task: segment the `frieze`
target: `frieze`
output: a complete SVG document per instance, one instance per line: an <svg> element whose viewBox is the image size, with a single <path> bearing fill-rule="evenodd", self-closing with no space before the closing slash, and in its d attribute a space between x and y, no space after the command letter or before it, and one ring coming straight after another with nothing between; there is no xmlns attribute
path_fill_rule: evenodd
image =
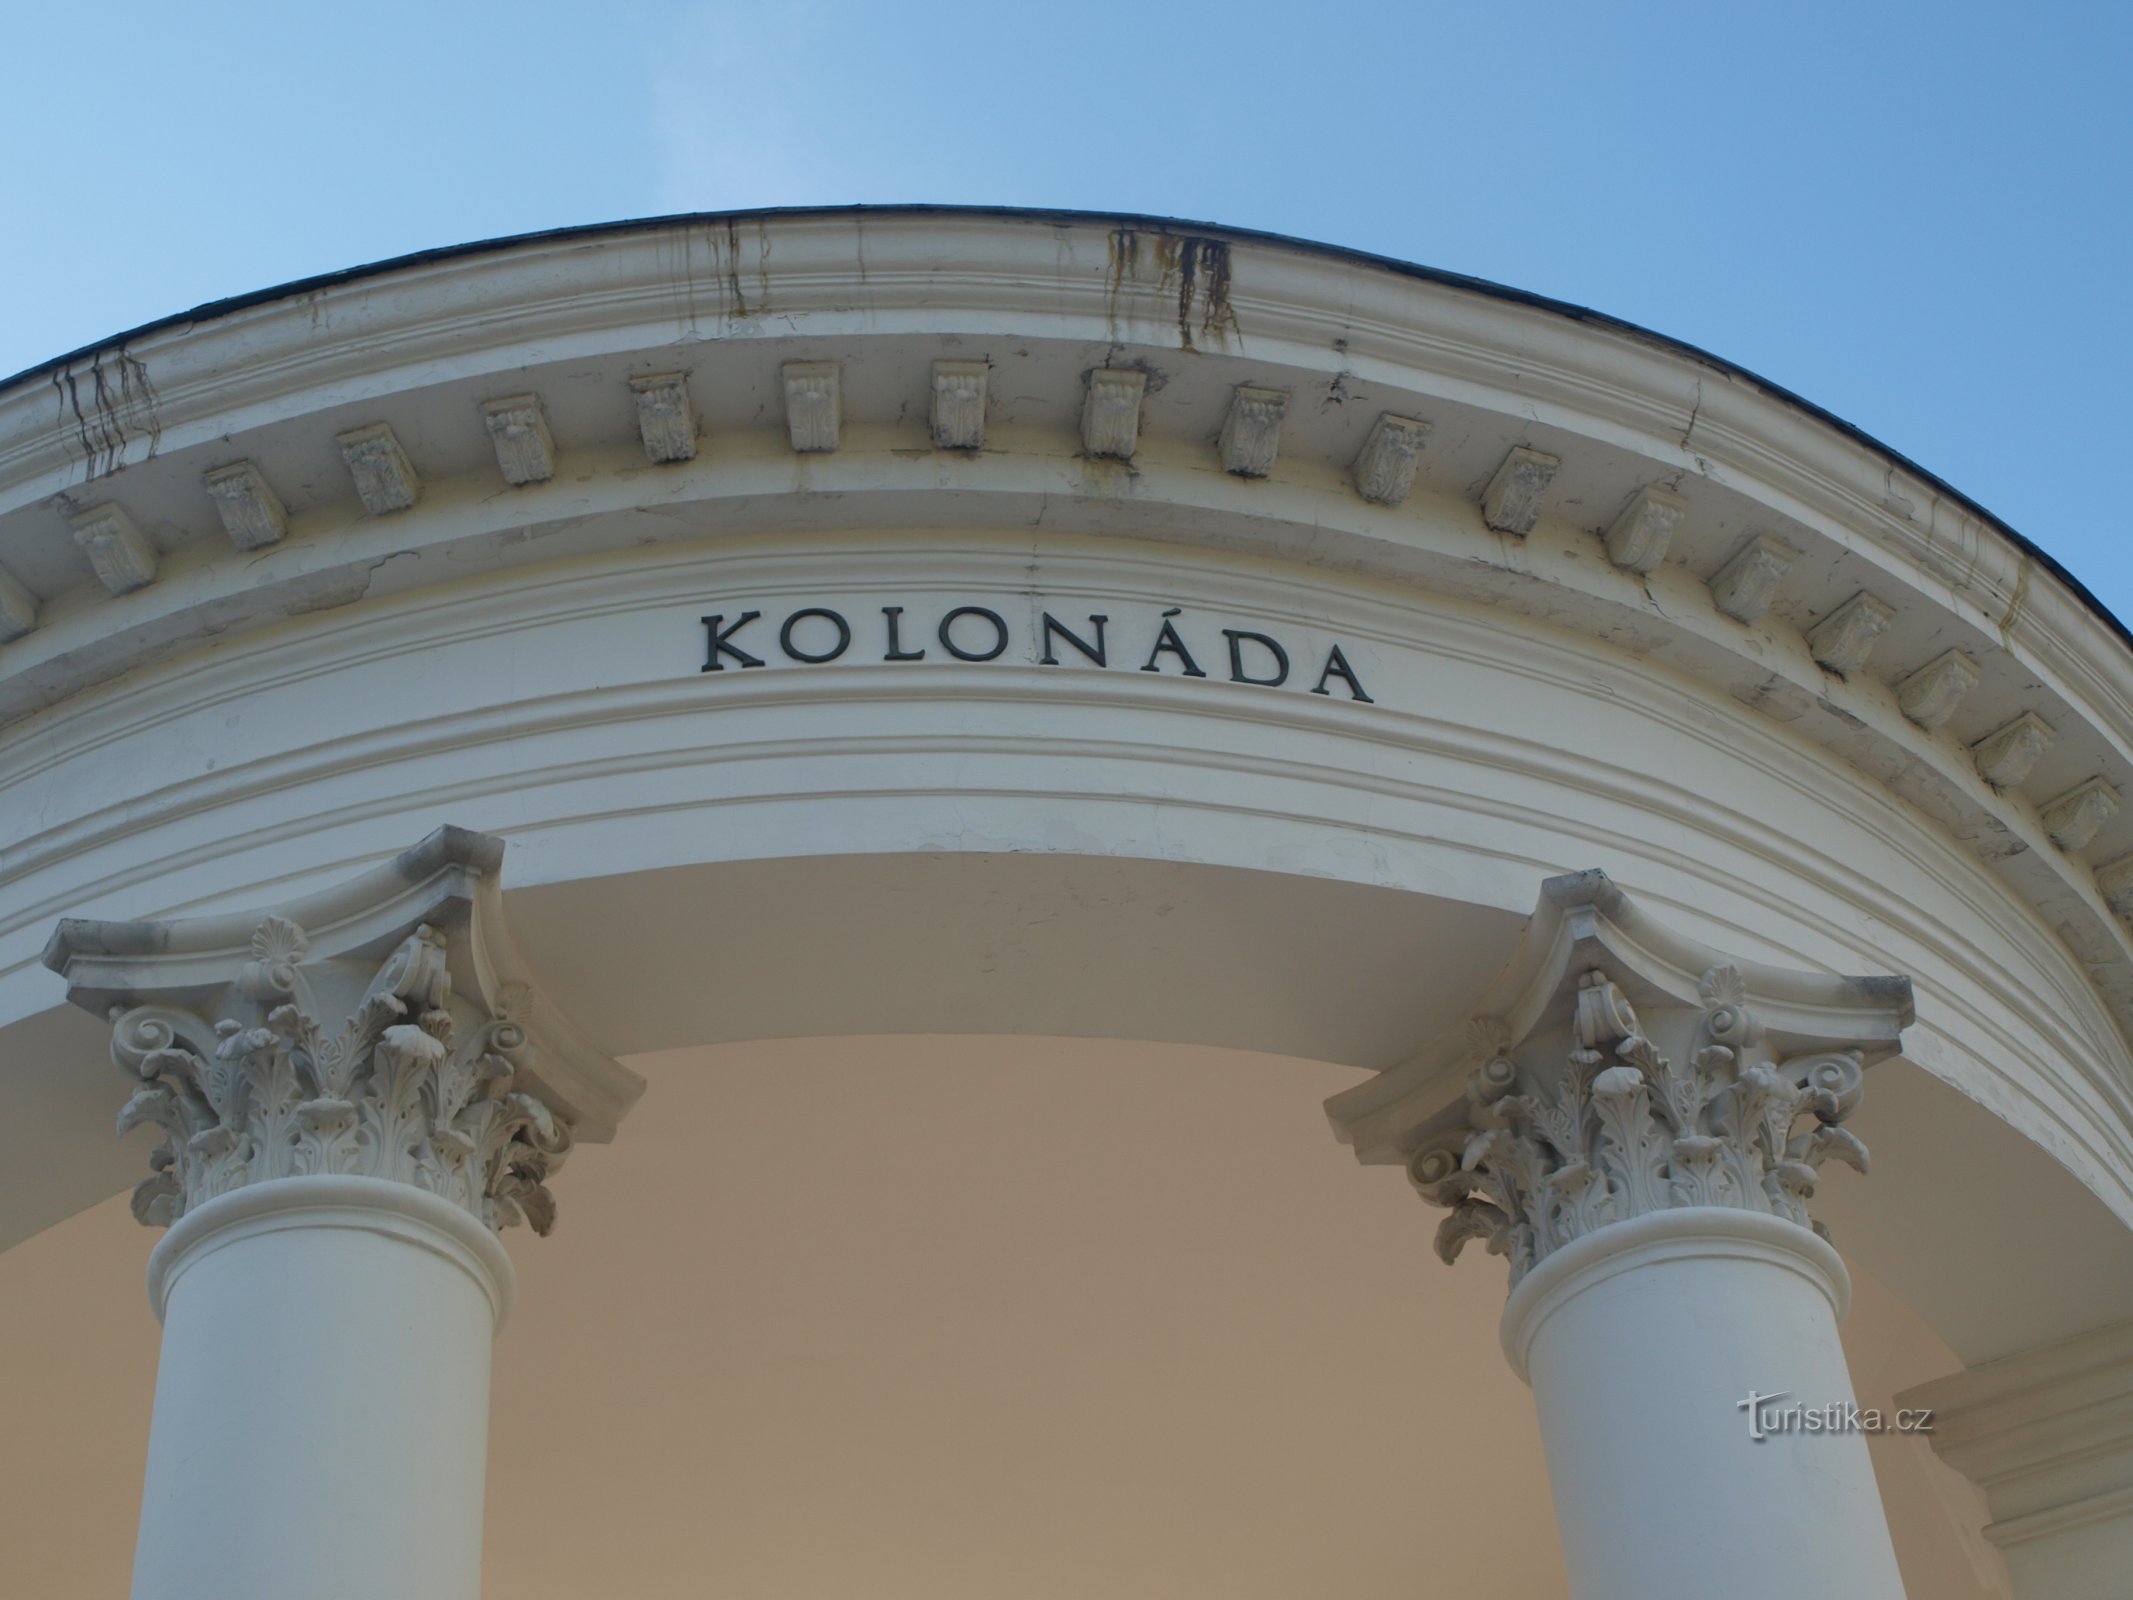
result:
<svg viewBox="0 0 2133 1600"><path fill-rule="evenodd" d="M1305 649L1259 629L1185 621L1183 607L1169 607L1152 619L1115 619L1108 613L1039 614L1035 624L1019 628L997 609L968 603L921 615L902 604L859 609L806 604L773 619L756 607L703 614L705 673L763 668L777 662L805 665L866 661L901 663L942 660L1124 669L1272 688L1297 687L1322 696L1375 703L1341 644Z"/></svg>

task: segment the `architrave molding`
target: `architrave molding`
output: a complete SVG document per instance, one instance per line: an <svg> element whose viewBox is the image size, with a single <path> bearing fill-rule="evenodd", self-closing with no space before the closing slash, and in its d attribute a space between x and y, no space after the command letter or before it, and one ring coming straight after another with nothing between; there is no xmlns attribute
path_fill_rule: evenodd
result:
<svg viewBox="0 0 2133 1600"><path fill-rule="evenodd" d="M1995 1520L1983 1531L2016 1564L2033 1558L2055 1571L2048 1547L2059 1541L2088 1545L2101 1557L2094 1570L2123 1572L2133 1549L2133 1323L2124 1323L1996 1360L1917 1387L1897 1396L1898 1405L1932 1411L1935 1425L1928 1438L1936 1454L1983 1489Z"/></svg>

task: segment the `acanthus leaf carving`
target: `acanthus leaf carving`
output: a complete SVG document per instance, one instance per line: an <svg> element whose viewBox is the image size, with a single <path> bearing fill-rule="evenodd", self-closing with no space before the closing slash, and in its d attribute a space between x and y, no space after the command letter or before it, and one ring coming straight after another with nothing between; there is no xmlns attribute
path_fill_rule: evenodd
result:
<svg viewBox="0 0 2133 1600"><path fill-rule="evenodd" d="M444 936L426 923L400 941L374 973L342 1026L329 1032L305 969L309 941L293 921L270 915L256 929L233 992L258 1015L214 1021L175 1007L148 1005L114 1011L113 1060L141 1083L119 1116L119 1131L152 1125L164 1135L134 1196L135 1216L149 1225L166 1225L205 1201L251 1183L309 1175L357 1175L409 1183L457 1204L493 1229L523 1221L545 1235L556 1212L544 1183L571 1147L571 1130L539 1097L519 1087L529 1039L510 1014L484 1018L469 1029L456 1020Z"/></svg>
<svg viewBox="0 0 2133 1600"><path fill-rule="evenodd" d="M1569 1050L1556 1061L1517 1059L1502 1024L1488 1019L1473 1027L1474 1064L1466 1080L1464 1127L1429 1139L1409 1161L1409 1178L1424 1198L1451 1211L1437 1233L1437 1252L1448 1262L1475 1239L1510 1260L1514 1282L1553 1251L1614 1222L1683 1206L1717 1206L1757 1211L1815 1228L1807 1210L1822 1164L1833 1159L1866 1171L1867 1149L1843 1124L1859 1104L1863 1080L1861 1051L1831 1050L1779 1059L1772 1054L1738 969L1720 964L1703 973L1684 1037L1690 1047L1679 1064L1648 1036L1620 987L1597 967L1577 980Z"/></svg>

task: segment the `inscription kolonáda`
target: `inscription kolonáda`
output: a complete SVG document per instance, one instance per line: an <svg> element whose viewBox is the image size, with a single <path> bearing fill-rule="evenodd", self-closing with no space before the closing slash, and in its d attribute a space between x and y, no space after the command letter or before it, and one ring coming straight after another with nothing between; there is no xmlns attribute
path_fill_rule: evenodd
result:
<svg viewBox="0 0 2133 1600"><path fill-rule="evenodd" d="M765 667L772 651L797 664L823 664L851 657L899 663L944 658L962 662L987 662L1006 657L1015 639L1006 617L982 605L960 605L947 610L929 631L901 605L884 605L877 624L870 615L857 623L837 608L800 606L774 627L756 610L702 616L706 637L704 673ZM1082 663L1205 679L1214 675L1201 661L1202 654L1227 681L1269 687L1289 685L1296 664L1284 643L1262 631L1222 626L1219 647L1199 636L1199 653L1177 625L1182 609L1167 608L1152 626L1112 629L1109 615L1093 613L1066 621L1043 611L1037 625L1035 664L1046 667ZM1338 682L1349 699L1374 704L1341 646L1330 645L1308 692L1331 697ZM1313 669L1308 659L1293 676L1299 687Z"/></svg>

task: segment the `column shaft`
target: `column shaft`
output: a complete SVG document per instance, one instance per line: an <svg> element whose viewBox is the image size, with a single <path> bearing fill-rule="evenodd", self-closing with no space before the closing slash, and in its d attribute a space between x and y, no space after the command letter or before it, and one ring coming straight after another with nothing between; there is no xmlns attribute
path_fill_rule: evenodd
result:
<svg viewBox="0 0 2133 1600"><path fill-rule="evenodd" d="M511 1289L510 1263L491 1233L460 1208L405 1184L361 1177L295 1177L239 1189L188 1212L156 1249L149 1287L165 1326L136 1558L133 1600L374 1600L387 1596L471 1600L479 1596L490 1346Z"/></svg>
<svg viewBox="0 0 2133 1600"><path fill-rule="evenodd" d="M1855 1399L1835 1329L1850 1292L1842 1261L1815 1230L1808 1206L1827 1162L1867 1171L1868 1149L1845 1124L1861 1103L1866 1068L1896 1049L1913 1010L1908 979L1791 971L1733 961L1645 915L1599 871L1548 879L1521 950L1464 1032L1328 1102L1336 1126L1367 1159L1401 1158L1423 1198L1448 1210L1436 1242L1447 1262L1476 1240L1509 1259L1513 1285L1502 1324L1505 1353L1534 1387L1567 1568L1576 1600L1900 1600L1903 1591L1863 1436L1814 1427L1811 1418L1857 1426ZM1745 1401L1755 1392L1800 1409L1800 1429L1756 1440Z"/></svg>
<svg viewBox="0 0 2133 1600"><path fill-rule="evenodd" d="M1786 1431L1755 1440L1743 1402L1753 1389L1770 1398L1759 1409L1845 1407L1855 1399L1836 1330L1849 1290L1842 1262L1824 1242L1792 1222L1731 1209L1686 1208L1620 1222L1566 1246L1536 1267L1514 1290L1503 1321L1506 1352L1534 1389L1566 1566L1575 1600L1797 1600L1803 1596L1901 1600L1903 1591L1865 1443L1858 1433Z"/></svg>

